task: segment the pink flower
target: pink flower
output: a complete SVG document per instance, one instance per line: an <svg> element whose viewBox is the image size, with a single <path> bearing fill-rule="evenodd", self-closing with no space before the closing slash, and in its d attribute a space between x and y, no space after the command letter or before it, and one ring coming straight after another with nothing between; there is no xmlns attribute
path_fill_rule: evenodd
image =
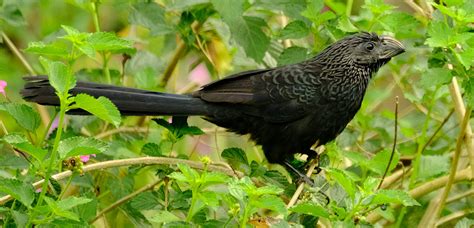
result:
<svg viewBox="0 0 474 228"><path fill-rule="evenodd" d="M210 82L211 81L210 74L208 70L205 65L206 64L200 64L198 65L190 72L189 79L193 82L201 86L206 84Z"/></svg>
<svg viewBox="0 0 474 228"><path fill-rule="evenodd" d="M35 190L36 193L40 193L42 190L42 188L40 187Z"/></svg>
<svg viewBox="0 0 474 228"><path fill-rule="evenodd" d="M6 98L6 94L5 89L7 85L7 82L3 80L0 80L0 93L2 93Z"/></svg>
<svg viewBox="0 0 474 228"><path fill-rule="evenodd" d="M91 156L94 157L96 157L96 154L92 154L90 155L82 155L80 156L80 160L84 163L88 162L89 161Z"/></svg>

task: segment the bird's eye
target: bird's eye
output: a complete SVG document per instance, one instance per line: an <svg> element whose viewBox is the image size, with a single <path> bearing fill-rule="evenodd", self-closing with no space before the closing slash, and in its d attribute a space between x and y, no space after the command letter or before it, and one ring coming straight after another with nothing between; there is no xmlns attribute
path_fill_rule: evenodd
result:
<svg viewBox="0 0 474 228"><path fill-rule="evenodd" d="M374 43L370 42L371 43L367 43L365 48L367 49L365 50L372 51L373 50L375 46Z"/></svg>

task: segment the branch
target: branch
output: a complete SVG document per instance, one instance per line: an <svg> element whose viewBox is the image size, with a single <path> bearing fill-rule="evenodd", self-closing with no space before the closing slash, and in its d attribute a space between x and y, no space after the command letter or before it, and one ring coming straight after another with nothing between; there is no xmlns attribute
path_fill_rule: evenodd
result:
<svg viewBox="0 0 474 228"><path fill-rule="evenodd" d="M134 165L152 165L161 164L174 165L179 163L183 163L188 165L192 168L199 169L204 169L204 165L200 162L186 160L173 158L161 157L142 157L136 158L114 160L101 162L88 165L83 167L83 173L88 172L96 170L105 169L114 167ZM235 176L240 177L244 175L241 172L215 165L208 165L207 169L211 171L221 172L229 176ZM74 173L69 170L50 176L57 181L61 180L70 176ZM12 199L11 195L7 195L0 198L0 206ZM40 187L44 181L44 179L36 182L32 185L36 188Z"/></svg>
<svg viewBox="0 0 474 228"><path fill-rule="evenodd" d="M453 220L458 219L465 216L465 215L474 213L474 209L465 209L467 210L458 211L450 214L439 219L435 226L437 227L442 225L445 223L449 222Z"/></svg>

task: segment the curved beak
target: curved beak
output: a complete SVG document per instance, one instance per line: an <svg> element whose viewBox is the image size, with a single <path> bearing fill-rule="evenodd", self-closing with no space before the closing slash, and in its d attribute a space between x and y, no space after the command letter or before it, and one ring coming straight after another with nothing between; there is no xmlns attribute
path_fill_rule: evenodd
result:
<svg viewBox="0 0 474 228"><path fill-rule="evenodd" d="M383 35L380 37L382 44L382 48L380 52L379 58L382 59L389 59L402 53L405 52L405 48L401 42L392 37Z"/></svg>

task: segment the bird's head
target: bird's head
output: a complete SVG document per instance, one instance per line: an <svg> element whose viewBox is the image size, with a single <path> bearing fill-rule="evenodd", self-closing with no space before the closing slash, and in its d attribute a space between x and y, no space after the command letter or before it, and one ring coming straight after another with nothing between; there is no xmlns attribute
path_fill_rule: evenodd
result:
<svg viewBox="0 0 474 228"><path fill-rule="evenodd" d="M330 58L340 58L339 60L343 62L349 61L355 64L377 69L388 62L391 58L404 52L405 48L401 42L392 37L384 35L379 36L375 33L362 32L345 38L333 44L324 50L322 54L326 60L332 62ZM338 59L331 59L334 60Z"/></svg>

